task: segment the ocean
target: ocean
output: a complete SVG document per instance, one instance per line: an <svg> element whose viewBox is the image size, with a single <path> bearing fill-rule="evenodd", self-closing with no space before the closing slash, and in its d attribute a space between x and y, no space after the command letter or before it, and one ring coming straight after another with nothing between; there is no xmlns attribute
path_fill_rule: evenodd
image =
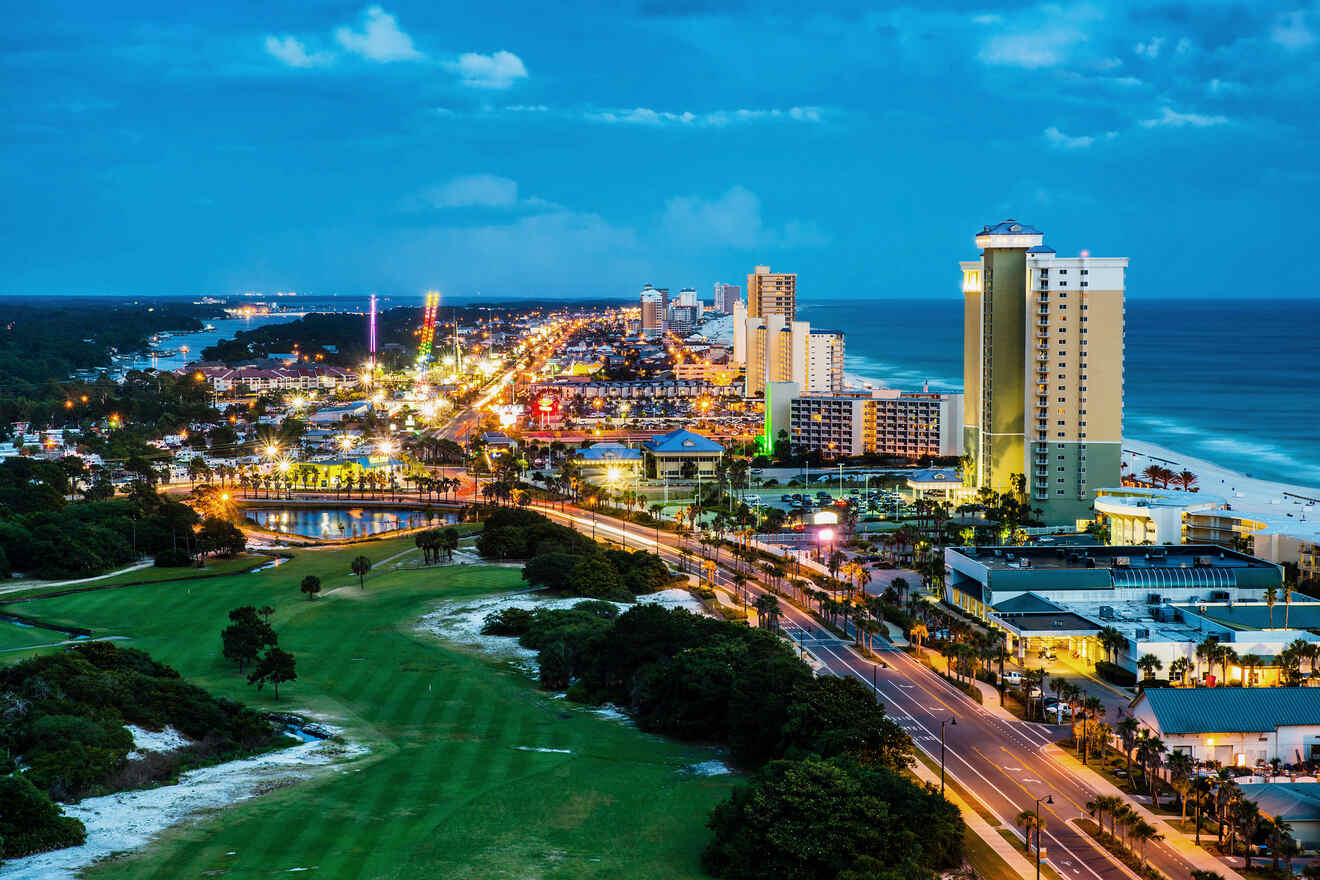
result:
<svg viewBox="0 0 1320 880"><path fill-rule="evenodd" d="M1146 300L1129 298L1126 307L1124 436L1152 443L1258 478L1315 487L1320 483L1320 300ZM932 301L882 300L807 303L799 307L799 319L847 333L845 368L851 380L915 391L928 382L932 391L962 392L962 301L957 299Z"/></svg>

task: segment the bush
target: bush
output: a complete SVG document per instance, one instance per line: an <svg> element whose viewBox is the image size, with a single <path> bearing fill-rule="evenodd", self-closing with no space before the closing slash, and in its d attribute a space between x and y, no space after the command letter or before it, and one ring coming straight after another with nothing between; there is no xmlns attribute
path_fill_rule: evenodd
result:
<svg viewBox="0 0 1320 880"><path fill-rule="evenodd" d="M1136 674L1122 667L1109 661L1097 661L1095 665L1096 674L1104 680L1110 683L1122 686L1131 686L1136 684Z"/></svg>
<svg viewBox="0 0 1320 880"><path fill-rule="evenodd" d="M168 548L161 551L155 556L154 565L157 567L186 567L191 565L193 561L191 556L184 550L180 548Z"/></svg>
<svg viewBox="0 0 1320 880"><path fill-rule="evenodd" d="M61 848L84 844L87 830L79 820L62 814L60 807L22 775L12 774L0 778L0 857L10 859Z"/></svg>

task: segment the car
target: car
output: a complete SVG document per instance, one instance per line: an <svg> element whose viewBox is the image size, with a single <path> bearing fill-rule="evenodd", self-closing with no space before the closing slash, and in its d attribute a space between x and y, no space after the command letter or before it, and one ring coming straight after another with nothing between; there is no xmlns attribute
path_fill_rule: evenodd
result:
<svg viewBox="0 0 1320 880"><path fill-rule="evenodd" d="M1036 686L1031 686L1028 690L1027 695L1029 699L1035 699L1042 696L1042 692L1040 688Z"/></svg>
<svg viewBox="0 0 1320 880"><path fill-rule="evenodd" d="M1004 680L1008 685L1017 686L1021 685L1023 681L1023 676L1020 671L1011 669L1004 672Z"/></svg>
<svg viewBox="0 0 1320 880"><path fill-rule="evenodd" d="M1070 719L1073 713L1071 706L1066 703L1045 701L1044 706L1044 713L1048 716L1053 716L1060 722L1064 719Z"/></svg>
<svg viewBox="0 0 1320 880"><path fill-rule="evenodd" d="M786 494L781 496L780 501L783 503L791 504L794 500L793 496L792 496Z"/></svg>

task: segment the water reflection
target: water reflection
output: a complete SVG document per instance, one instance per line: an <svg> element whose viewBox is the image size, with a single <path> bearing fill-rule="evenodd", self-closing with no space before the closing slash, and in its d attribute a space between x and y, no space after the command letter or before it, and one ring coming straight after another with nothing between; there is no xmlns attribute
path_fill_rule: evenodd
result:
<svg viewBox="0 0 1320 880"><path fill-rule="evenodd" d="M258 508L245 511L247 518L258 526L267 530L316 538L334 539L375 535L397 530L426 526L440 527L456 522L456 516L439 511L409 510L367 510L360 508L339 509L275 508Z"/></svg>

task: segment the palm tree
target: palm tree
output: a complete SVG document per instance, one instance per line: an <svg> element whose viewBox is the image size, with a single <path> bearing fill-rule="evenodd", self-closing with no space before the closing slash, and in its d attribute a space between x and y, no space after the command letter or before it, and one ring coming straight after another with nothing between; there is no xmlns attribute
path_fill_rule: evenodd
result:
<svg viewBox="0 0 1320 880"><path fill-rule="evenodd" d="M1240 663L1243 669L1243 687L1250 687L1254 676L1254 670L1263 665L1263 658L1253 653L1248 653L1240 657Z"/></svg>
<svg viewBox="0 0 1320 880"><path fill-rule="evenodd" d="M1280 818L1275 818L1270 822L1269 837L1271 845L1272 866L1276 873L1279 869L1280 857L1287 844L1292 841L1289 833L1293 830L1291 824ZM1291 869L1288 874L1291 875Z"/></svg>
<svg viewBox="0 0 1320 880"><path fill-rule="evenodd" d="M1118 648L1127 641L1119 630L1111 626L1105 626L1097 634L1097 639L1106 652L1106 659L1110 662L1115 662Z"/></svg>
<svg viewBox="0 0 1320 880"><path fill-rule="evenodd" d="M1095 723L1092 727L1098 727L1098 721L1107 711L1103 702L1097 696L1088 696L1082 701L1083 757L1083 764L1088 763L1091 746L1091 738L1088 734L1088 719Z"/></svg>
<svg viewBox="0 0 1320 880"><path fill-rule="evenodd" d="M1228 668L1231 663L1237 663L1240 659L1235 649L1227 645L1220 645L1217 652L1223 675L1222 681L1227 684L1228 678Z"/></svg>
<svg viewBox="0 0 1320 880"><path fill-rule="evenodd" d="M778 631L781 612L778 598L773 595L765 594L757 598L755 605L758 615L758 627L774 632Z"/></svg>
<svg viewBox="0 0 1320 880"><path fill-rule="evenodd" d="M1244 843L1244 868L1249 872L1251 868L1252 844L1263 817L1256 803L1241 797L1236 803L1236 825L1241 831Z"/></svg>
<svg viewBox="0 0 1320 880"><path fill-rule="evenodd" d="M920 654L923 640L929 637L929 632L925 623L920 621L916 621L907 634L916 644L918 657Z"/></svg>
<svg viewBox="0 0 1320 880"><path fill-rule="evenodd" d="M1175 478L1180 487L1184 490L1189 491L1195 487L1198 481L1197 475L1185 469L1175 476Z"/></svg>
<svg viewBox="0 0 1320 880"><path fill-rule="evenodd" d="M1137 660L1136 666L1144 672L1144 681L1150 681L1154 679L1154 673L1163 668L1163 663L1157 656L1147 653Z"/></svg>
<svg viewBox="0 0 1320 880"><path fill-rule="evenodd" d="M1126 768L1126 775L1130 789L1136 791L1133 785L1131 769L1132 763L1131 759L1133 750L1135 746L1140 726L1134 716L1127 716L1119 721L1115 727L1117 733L1123 746Z"/></svg>
<svg viewBox="0 0 1320 880"><path fill-rule="evenodd" d="M1285 612L1284 629L1288 629L1289 625L1289 616L1291 600L1293 591L1293 586L1289 583L1284 583L1282 590L1285 607Z"/></svg>
<svg viewBox="0 0 1320 880"><path fill-rule="evenodd" d="M1133 843L1139 842L1141 846L1141 862L1143 873L1146 867L1146 846L1147 842L1163 840L1163 837L1154 826L1139 818L1133 825L1129 833L1130 838Z"/></svg>
<svg viewBox="0 0 1320 880"><path fill-rule="evenodd" d="M1170 663L1170 675L1171 679L1176 678L1181 684L1186 685L1186 677L1190 664L1186 657L1177 657Z"/></svg>
<svg viewBox="0 0 1320 880"><path fill-rule="evenodd" d="M1174 751L1168 755L1165 763L1170 775L1170 784L1180 796L1181 818L1185 824L1186 816L1187 799L1192 789L1192 778L1195 765L1188 753L1181 751Z"/></svg>
<svg viewBox="0 0 1320 880"><path fill-rule="evenodd" d="M1166 747L1160 738L1147 732L1140 737L1137 744L1137 753L1143 774L1149 786L1154 808L1159 810L1158 789L1158 776L1157 771L1161 762L1162 754L1166 751Z"/></svg>
<svg viewBox="0 0 1320 880"><path fill-rule="evenodd" d="M1207 796L1211 793L1212 783L1209 778L1199 775L1193 778L1192 791L1195 807L1195 845L1200 846L1199 838L1201 829L1201 813Z"/></svg>
<svg viewBox="0 0 1320 880"><path fill-rule="evenodd" d="M1264 600L1267 605L1269 614L1269 628L1273 629L1273 609L1278 597L1278 591L1276 587L1272 586L1265 590L1264 595Z"/></svg>
<svg viewBox="0 0 1320 880"><path fill-rule="evenodd" d="M360 589L365 590L364 579L365 575L371 568L371 561L364 555L359 555L352 560L351 565L351 572L359 577L360 585Z"/></svg>
<svg viewBox="0 0 1320 880"><path fill-rule="evenodd" d="M1035 839L1035 849L1039 852L1040 842L1041 822L1034 810L1023 810L1015 817L1015 825L1022 829L1024 837L1025 846L1030 850L1033 831Z"/></svg>

